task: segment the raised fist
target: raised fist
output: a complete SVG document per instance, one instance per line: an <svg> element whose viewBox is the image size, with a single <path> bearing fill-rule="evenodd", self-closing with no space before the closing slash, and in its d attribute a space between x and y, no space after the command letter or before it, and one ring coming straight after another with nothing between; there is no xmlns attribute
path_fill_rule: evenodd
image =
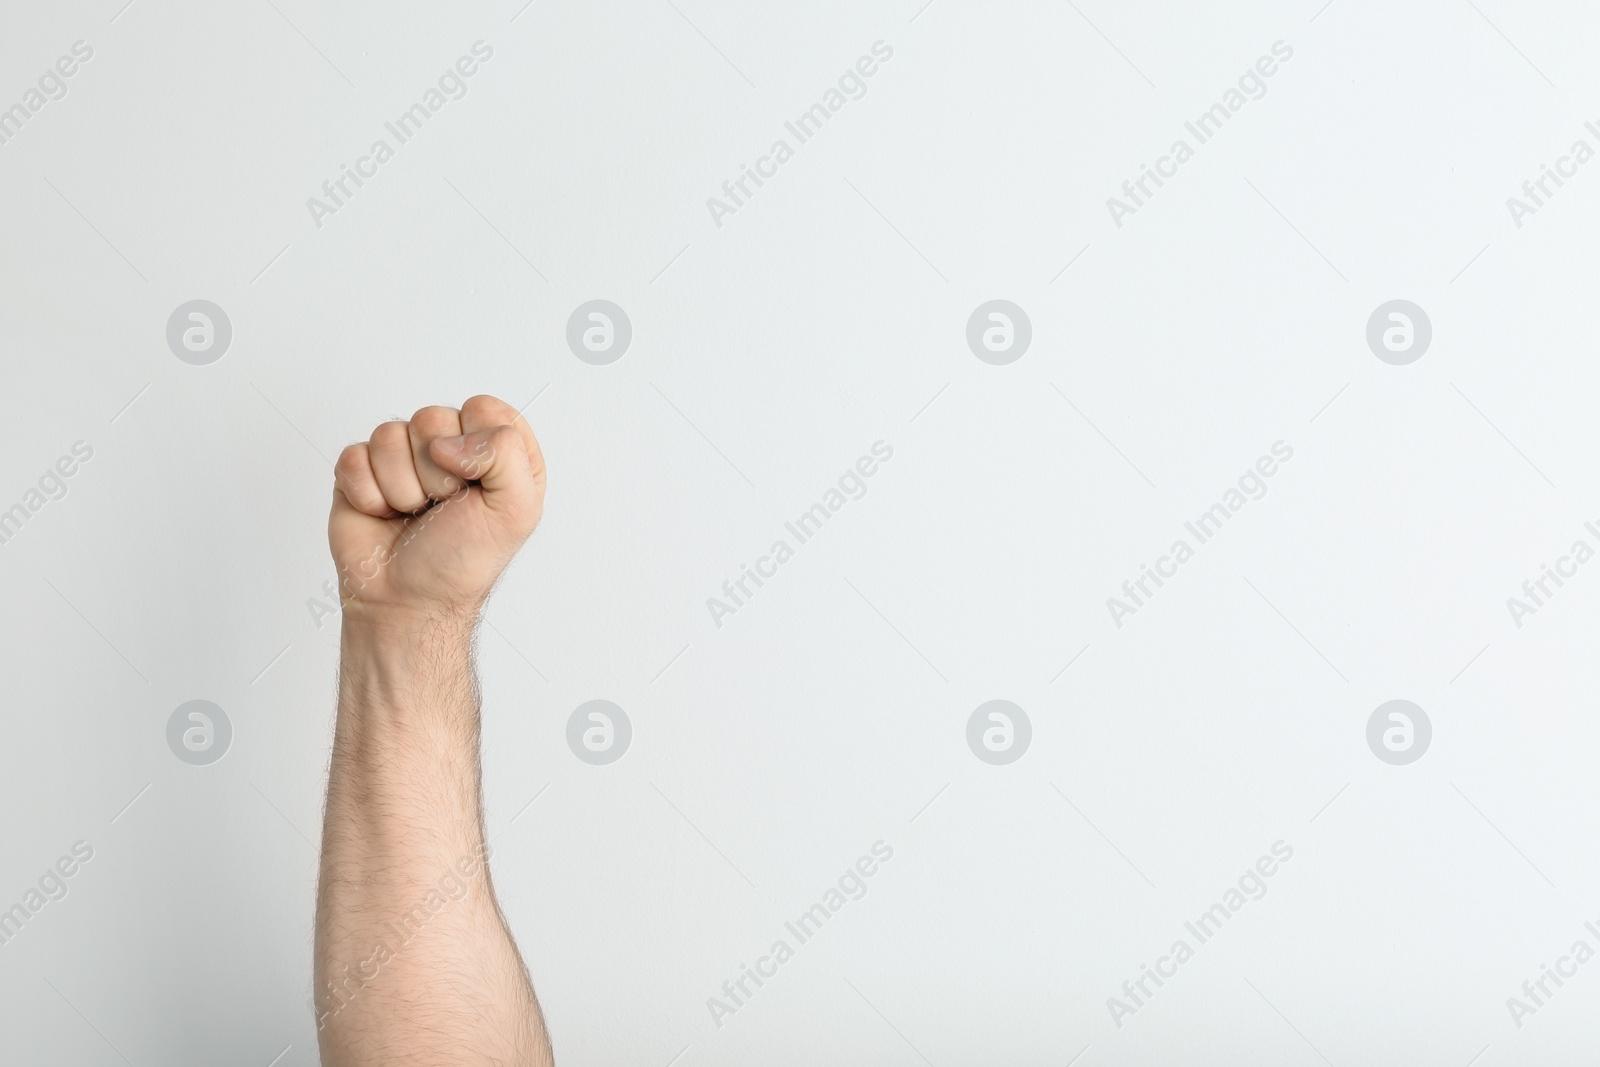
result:
<svg viewBox="0 0 1600 1067"><path fill-rule="evenodd" d="M421 408L408 420L379 424L368 441L346 447L336 465L329 535L346 620L410 624L432 618L471 619L509 561L536 526L542 513L546 476L541 450L528 424L511 405L484 394L466 401L460 409L438 406Z"/></svg>

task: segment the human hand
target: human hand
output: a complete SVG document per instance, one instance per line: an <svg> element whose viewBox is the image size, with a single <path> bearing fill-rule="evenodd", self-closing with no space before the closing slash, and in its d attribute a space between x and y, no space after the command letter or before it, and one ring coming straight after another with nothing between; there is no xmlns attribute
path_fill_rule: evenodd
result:
<svg viewBox="0 0 1600 1067"><path fill-rule="evenodd" d="M346 620L408 625L434 618L472 621L502 571L541 518L546 479L541 449L528 424L507 402L482 394L466 401L460 409L432 405L416 412L408 422L386 422L375 429L369 441L346 447L337 462L329 534Z"/></svg>

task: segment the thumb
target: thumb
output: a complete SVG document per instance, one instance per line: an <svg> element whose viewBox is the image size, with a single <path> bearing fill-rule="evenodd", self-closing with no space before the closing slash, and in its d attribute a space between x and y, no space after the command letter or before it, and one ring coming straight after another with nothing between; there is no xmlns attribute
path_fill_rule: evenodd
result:
<svg viewBox="0 0 1600 1067"><path fill-rule="evenodd" d="M484 491L485 501L490 507L516 512L537 507L535 482L526 444L513 426L503 425L458 436L435 438L429 444L429 453L443 470L468 482L478 482Z"/></svg>

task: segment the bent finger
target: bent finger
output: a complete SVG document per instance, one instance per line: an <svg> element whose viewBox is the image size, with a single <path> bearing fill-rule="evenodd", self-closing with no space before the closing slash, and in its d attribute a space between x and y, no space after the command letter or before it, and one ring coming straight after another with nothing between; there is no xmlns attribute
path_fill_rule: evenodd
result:
<svg viewBox="0 0 1600 1067"><path fill-rule="evenodd" d="M368 443L363 442L350 445L344 449L335 465L335 487L355 510L376 518L390 518L397 514L385 497L379 486L373 471Z"/></svg>
<svg viewBox="0 0 1600 1067"><path fill-rule="evenodd" d="M385 498L394 510L406 513L416 513L426 507L429 501L418 476L411 446L408 426L406 422L393 421L377 426L369 442L369 453L375 479Z"/></svg>
<svg viewBox="0 0 1600 1067"><path fill-rule="evenodd" d="M429 453L429 444L435 438L460 436L462 431L460 412L453 408L441 406L430 406L418 410L408 423L408 433L414 468L422 489L431 500L443 500L462 488L461 479L437 465Z"/></svg>

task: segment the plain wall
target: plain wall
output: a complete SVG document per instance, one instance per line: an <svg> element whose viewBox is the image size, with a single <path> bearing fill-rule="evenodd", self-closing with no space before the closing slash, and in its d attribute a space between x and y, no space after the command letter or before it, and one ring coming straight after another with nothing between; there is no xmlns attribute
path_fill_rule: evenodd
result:
<svg viewBox="0 0 1600 1067"><path fill-rule="evenodd" d="M1581 941L1600 951L1596 694L1600 563L1587 563L1523 614L1507 604L1600 524L1593 311L1600 161L1516 213L1506 201L1593 133L1599 12L1583 4L1381 2L739 4L709 0L402 5L113 0L7 9L0 44L0 108L19 101L81 39L94 53L0 150L0 510L19 503L78 441L94 453L0 548L5 742L0 748L0 909L19 902L81 840L94 854L0 951L0 1060L8 1064L315 1064L309 945L338 636L324 531L333 457L381 420L488 391L527 408L551 470L546 517L493 598L481 636L486 800L495 879L565 1064L877 1064L1588 1063L1600 1048L1600 963L1590 962L1520 1019L1507 1003ZM567 746L568 717L595 698L625 709L633 740L616 763L590 766ZM1396 298L1426 310L1433 339L1420 360L1391 366L1368 348L1368 317ZM234 736L220 761L191 766L168 748L168 719L191 699L223 708ZM233 337L221 360L192 366L168 348L168 317L196 298L224 309ZM580 361L565 340L574 309L601 298L626 310L633 339L610 365ZM1399 698L1426 710L1432 743L1416 763L1388 764L1367 745L1373 710ZM1020 360L994 366L968 348L968 318L991 299L1024 309L1032 341ZM1025 755L995 766L968 747L968 719L987 700L1013 701L1032 725ZM385 129L480 40L494 53L405 145ZM894 855L803 945L786 929L879 841ZM803 145L788 128L881 40L894 54ZM893 454L803 546L788 529L879 441ZM1204 145L1187 129L1281 41L1293 53ZM1280 442L1293 453L1204 545L1187 529ZM1187 929L1280 842L1293 853L1204 945ZM384 137L396 152L334 212L315 219L306 202ZM794 554L730 616L707 605L782 538ZM782 939L795 954L728 1016L707 1004ZM782 138L794 154L735 205L722 190ZM1182 138L1194 155L1135 202L1122 189ZM1194 554L1136 604L1122 591L1182 539ZM1194 954L1135 1001L1123 990L1182 939Z"/></svg>

